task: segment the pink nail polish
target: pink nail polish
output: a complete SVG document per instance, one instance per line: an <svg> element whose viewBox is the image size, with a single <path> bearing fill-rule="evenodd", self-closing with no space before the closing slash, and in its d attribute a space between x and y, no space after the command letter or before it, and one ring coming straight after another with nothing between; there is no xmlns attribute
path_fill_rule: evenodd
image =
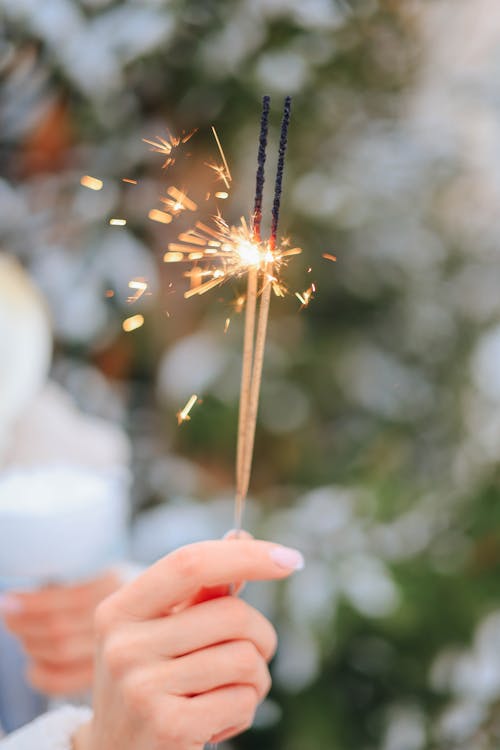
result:
<svg viewBox="0 0 500 750"><path fill-rule="evenodd" d="M22 605L19 599L14 596L7 594L0 594L0 614L12 614L20 612L22 609Z"/></svg>
<svg viewBox="0 0 500 750"><path fill-rule="evenodd" d="M289 570L300 570L304 568L305 563L302 554L297 550L287 547L279 546L272 549L269 554L273 561L280 567Z"/></svg>

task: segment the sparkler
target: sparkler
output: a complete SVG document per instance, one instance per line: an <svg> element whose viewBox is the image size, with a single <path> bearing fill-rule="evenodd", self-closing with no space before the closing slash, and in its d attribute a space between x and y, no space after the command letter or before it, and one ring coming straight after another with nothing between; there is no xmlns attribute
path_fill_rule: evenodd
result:
<svg viewBox="0 0 500 750"><path fill-rule="evenodd" d="M190 261L194 264L184 275L190 279L190 289L184 293L185 298L203 294L217 287L229 279L247 277L247 286L236 462L235 527L241 529L243 511L250 480L257 416L271 295L284 296L284 288L279 279L279 270L288 258L301 252L300 248L289 248L286 242L278 244L277 235L291 102L290 96L285 99L281 129L272 214L271 232L268 240L263 240L261 235L262 209L270 101L270 97L264 96L262 106L254 205L251 226L242 218L237 226L229 225L219 211L208 224L198 220L193 228L179 235L176 242L171 242L164 256L164 263ZM185 191L171 186L167 191L168 198L161 198L171 216L185 210L194 211L199 207L187 196ZM232 176L217 132L212 128L222 163L209 165L229 191ZM171 150L167 144L147 141L156 149L169 154ZM303 293L301 301L304 307L313 293L310 289ZM241 309L245 301L244 296L235 301L235 309ZM224 200L229 193L220 190L215 196ZM190 401L178 415L180 424ZM225 333L230 324L226 320Z"/></svg>
<svg viewBox="0 0 500 750"><path fill-rule="evenodd" d="M274 255L276 247L282 188L282 183L290 117L291 97L286 97L283 110L272 214L271 230L263 273L261 297L253 354L251 356L251 373L248 403L240 413L241 424L238 433L238 442L242 441L242 445L237 454L237 487L235 509L235 525L237 530L241 529L244 504L248 492L254 447L256 423L262 375L270 302L274 279ZM269 104L269 99L263 98L263 119L266 128L261 130L261 137L259 147L254 223L257 228L259 240L262 211L262 200L264 180L265 151L267 142L267 121L265 117ZM251 278L249 274L248 285L247 314L255 316L255 309L248 309L249 294L254 295L253 285L250 289ZM247 392L242 388L240 402L247 397ZM254 322L248 324L253 339ZM250 356L244 347L244 367L246 357Z"/></svg>

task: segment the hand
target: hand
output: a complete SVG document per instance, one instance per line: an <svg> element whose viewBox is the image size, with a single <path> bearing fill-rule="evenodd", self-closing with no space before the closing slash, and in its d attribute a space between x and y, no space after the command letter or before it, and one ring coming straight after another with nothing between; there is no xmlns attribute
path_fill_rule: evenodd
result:
<svg viewBox="0 0 500 750"><path fill-rule="evenodd" d="M260 541L238 539L230 541L208 541L179 549L158 562L141 576L102 603L96 613L97 652L94 691L94 719L76 733L75 750L202 750L206 742L218 742L240 733L251 725L256 708L268 692L271 683L267 665L276 648L276 634L271 624L256 610L240 599L228 595L230 581L284 578L302 566L302 558L296 551ZM217 591L219 598L211 598L212 591Z"/></svg>
<svg viewBox="0 0 500 750"><path fill-rule="evenodd" d="M28 679L35 688L48 695L67 696L88 690L92 686L93 673L94 643L93 620L96 607L106 597L118 589L121 583L116 573L110 572L83 584L71 586L53 586L26 593L9 593L2 602L6 627L19 639L29 659Z"/></svg>

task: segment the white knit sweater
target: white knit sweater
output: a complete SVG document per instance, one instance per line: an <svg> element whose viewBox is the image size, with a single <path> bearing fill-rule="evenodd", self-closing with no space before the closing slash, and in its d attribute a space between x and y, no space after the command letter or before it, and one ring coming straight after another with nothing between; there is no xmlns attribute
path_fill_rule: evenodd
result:
<svg viewBox="0 0 500 750"><path fill-rule="evenodd" d="M78 727L90 719L92 715L91 709L84 707L65 706L57 710L43 715L17 731L0 740L0 750L72 750L72 737Z"/></svg>

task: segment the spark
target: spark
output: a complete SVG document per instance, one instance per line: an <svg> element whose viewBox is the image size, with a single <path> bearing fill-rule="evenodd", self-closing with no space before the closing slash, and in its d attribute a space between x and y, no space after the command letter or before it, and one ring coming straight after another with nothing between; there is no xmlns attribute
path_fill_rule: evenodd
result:
<svg viewBox="0 0 500 750"><path fill-rule="evenodd" d="M164 262L194 262L198 264L185 275L191 280L191 287L185 294L186 298L209 291L227 280L240 278L252 268L264 271L271 265L274 272L265 274L265 283L271 283L275 294L283 297L287 290L278 277L279 271L288 258L302 252L300 248L288 248L288 240L272 249L268 241L257 241L243 216L237 226L230 226L219 213L213 217L210 223L197 221L193 228L180 234L177 242L169 243L167 252L164 257Z"/></svg>
<svg viewBox="0 0 500 750"><path fill-rule="evenodd" d="M122 324L122 327L125 332L131 332L141 327L144 323L144 317L140 314L135 315L125 319Z"/></svg>
<svg viewBox="0 0 500 750"><path fill-rule="evenodd" d="M162 203L164 203L172 214L177 215L182 211L187 210L194 212L198 209L198 205L187 196L186 192L180 190L174 186L170 186L167 190L168 197L161 197L160 199Z"/></svg>
<svg viewBox="0 0 500 750"><path fill-rule="evenodd" d="M151 209L148 214L148 217L150 220L165 224L171 223L172 219L172 215L167 212L162 211L158 209Z"/></svg>
<svg viewBox="0 0 500 750"><path fill-rule="evenodd" d="M190 415L189 417L190 412L197 401L199 397L194 393L189 399L185 406L176 414L178 425L182 424L182 423L191 419Z"/></svg>
<svg viewBox="0 0 500 750"><path fill-rule="evenodd" d="M316 291L316 287L313 282L310 287L303 292L302 293L296 292L295 295L301 303L301 309L307 307L312 299Z"/></svg>
<svg viewBox="0 0 500 750"><path fill-rule="evenodd" d="M222 165L210 162L206 162L205 164L216 173L218 179L224 182L225 185L228 190L230 189L230 182L227 177L225 167Z"/></svg>
<svg viewBox="0 0 500 750"><path fill-rule="evenodd" d="M126 219L117 218L113 218L109 220L109 224L112 226L124 226L128 223Z"/></svg>
<svg viewBox="0 0 500 750"><path fill-rule="evenodd" d="M214 126L212 126L212 132L214 136L223 164L223 169L219 168L220 177L221 177L229 190L232 177L224 151L216 130Z"/></svg>
<svg viewBox="0 0 500 750"><path fill-rule="evenodd" d="M147 290L148 284L144 279L140 278L136 279L132 279L128 284L128 288L135 290L135 294L128 297L128 302L132 303L135 302L142 297Z"/></svg>
<svg viewBox="0 0 500 750"><path fill-rule="evenodd" d="M326 253L322 254L322 257L330 261L335 262L337 261L337 257L329 253Z"/></svg>
<svg viewBox="0 0 500 750"><path fill-rule="evenodd" d="M240 295L234 300L233 305L234 309L236 313L241 313L244 307L245 303L245 297L244 295Z"/></svg>
<svg viewBox="0 0 500 750"><path fill-rule="evenodd" d="M167 131L168 139L157 136L156 140L144 139L141 140L151 146L151 151L164 155L166 158L162 166L165 169L175 162L175 159L172 155L176 148L185 143L193 136L196 130L194 130L187 134L183 132L181 136L177 137Z"/></svg>
<svg viewBox="0 0 500 750"><path fill-rule="evenodd" d="M138 183L138 181L133 179L127 178L122 178L122 182L129 183L127 184L137 185Z"/></svg>
<svg viewBox="0 0 500 750"><path fill-rule="evenodd" d="M80 180L80 184L85 187L92 190L97 191L101 190L103 187L103 181L97 178L87 175L83 175Z"/></svg>
<svg viewBox="0 0 500 750"><path fill-rule="evenodd" d="M227 319L226 317L224 328L224 334L226 334L229 328L230 324L231 321L229 317Z"/></svg>
<svg viewBox="0 0 500 750"><path fill-rule="evenodd" d="M166 263L179 262L184 260L184 256L182 252L177 252L167 251L164 255L162 260Z"/></svg>
<svg viewBox="0 0 500 750"><path fill-rule="evenodd" d="M225 191L219 191L215 193L215 197L221 199L225 200L226 199L229 197L229 193Z"/></svg>

